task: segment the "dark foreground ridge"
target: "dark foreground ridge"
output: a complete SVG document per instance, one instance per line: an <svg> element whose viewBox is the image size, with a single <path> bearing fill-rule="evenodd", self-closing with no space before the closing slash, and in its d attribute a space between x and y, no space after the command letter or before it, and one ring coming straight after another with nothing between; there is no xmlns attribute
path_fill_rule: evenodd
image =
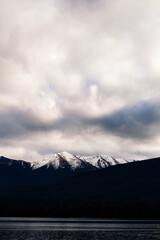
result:
<svg viewBox="0 0 160 240"><path fill-rule="evenodd" d="M104 169L92 171L84 173L80 173L74 176L70 176L50 184L46 183L34 184L30 183L19 185L5 185L1 184L0 189L0 216L33 217L88 217L111 218L160 218L160 158L129 163L110 167Z"/></svg>

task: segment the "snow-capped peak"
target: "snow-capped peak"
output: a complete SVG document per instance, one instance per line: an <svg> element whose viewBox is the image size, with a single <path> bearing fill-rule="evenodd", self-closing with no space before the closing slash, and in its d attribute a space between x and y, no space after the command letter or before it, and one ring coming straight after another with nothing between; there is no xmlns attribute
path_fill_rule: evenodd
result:
<svg viewBox="0 0 160 240"><path fill-rule="evenodd" d="M58 156L63 159L69 164L72 169L75 169L81 167L83 161L75 155L71 154L67 152L61 152L63 153L58 153Z"/></svg>
<svg viewBox="0 0 160 240"><path fill-rule="evenodd" d="M43 160L35 163L34 162L32 168L35 169L45 166L47 167L51 166L55 169L62 168L70 168L74 170L77 168L79 168L83 167L83 160L80 159L76 156L67 152L60 152L62 153L55 154L51 154L44 157L43 156Z"/></svg>
<svg viewBox="0 0 160 240"><path fill-rule="evenodd" d="M48 167L52 166L55 170L61 168L69 168L73 170L77 169L78 168L84 168L90 166L90 167L100 169L119 164L122 164L133 161L134 160L127 160L120 158L113 158L112 156L101 154L94 155L90 156L86 156L74 155L65 151L57 154L51 154L46 156L40 161L33 163L32 166L33 169L37 169L44 166L48 168Z"/></svg>
<svg viewBox="0 0 160 240"><path fill-rule="evenodd" d="M35 169L42 168L40 167L46 166L47 168L51 165L56 169L60 168L59 167L59 159L57 154L49 154L51 155L44 156L42 160L41 161L33 162L32 168Z"/></svg>
<svg viewBox="0 0 160 240"><path fill-rule="evenodd" d="M117 164L116 160L112 157L108 155L96 154L98 155L88 156L84 156L80 157L80 158L89 163L97 168L103 168Z"/></svg>

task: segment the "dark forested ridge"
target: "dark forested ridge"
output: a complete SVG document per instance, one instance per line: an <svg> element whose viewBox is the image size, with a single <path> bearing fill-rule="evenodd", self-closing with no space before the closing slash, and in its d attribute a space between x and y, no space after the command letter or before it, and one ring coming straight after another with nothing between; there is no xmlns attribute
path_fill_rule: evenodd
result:
<svg viewBox="0 0 160 240"><path fill-rule="evenodd" d="M16 185L37 184L52 183L61 179L78 174L78 173L82 173L95 170L96 168L88 163L84 168L78 168L73 171L68 165L64 165L64 168L55 169L51 166L47 167L48 166L43 166L34 170L31 163L21 160L15 160L6 158L2 156L1 158L0 156L0 186L7 186Z"/></svg>
<svg viewBox="0 0 160 240"><path fill-rule="evenodd" d="M3 216L53 217L77 217L122 218L160 218L160 158L124 164L84 173L79 173L74 176L69 176L51 183L25 183L21 185L13 184L15 185L5 185L1 184L0 189L0 215Z"/></svg>

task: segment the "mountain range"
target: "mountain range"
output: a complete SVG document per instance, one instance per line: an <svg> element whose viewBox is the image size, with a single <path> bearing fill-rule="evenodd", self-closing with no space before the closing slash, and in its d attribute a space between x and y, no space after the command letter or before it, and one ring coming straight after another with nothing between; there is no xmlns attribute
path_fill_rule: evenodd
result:
<svg viewBox="0 0 160 240"><path fill-rule="evenodd" d="M87 217L110 218L148 218L160 218L160 158L142 160L140 161L117 159L107 156L101 155L91 156L78 156L64 152L44 157L42 160L33 162L32 163L20 160L14 160L3 157L0 158L0 216L27 217Z"/></svg>
<svg viewBox="0 0 160 240"><path fill-rule="evenodd" d="M75 170L79 168L85 168L89 166L95 168L99 169L104 168L109 166L113 166L117 164L122 164L134 161L136 160L128 160L121 158L113 158L112 156L100 154L95 155L87 156L74 155L67 152L61 152L61 153L46 155L42 160L32 161L34 162L29 162L22 160L17 160L6 158L2 156L0 158L0 164L5 164L9 166L10 166L17 163L22 166L24 167L29 166L34 170L45 166L47 168L51 167L55 169L56 170L60 168L69 168L73 170Z"/></svg>
<svg viewBox="0 0 160 240"><path fill-rule="evenodd" d="M86 156L74 155L67 152L63 152L61 153L48 155L37 161L29 162L21 160L15 160L3 157L2 155L0 158L0 185L5 184L13 184L36 183L50 183L63 178L74 175L95 170L97 170L112 166L119 164L122 164L134 161L135 160L126 160L121 158L117 159L112 157L108 155L100 155Z"/></svg>

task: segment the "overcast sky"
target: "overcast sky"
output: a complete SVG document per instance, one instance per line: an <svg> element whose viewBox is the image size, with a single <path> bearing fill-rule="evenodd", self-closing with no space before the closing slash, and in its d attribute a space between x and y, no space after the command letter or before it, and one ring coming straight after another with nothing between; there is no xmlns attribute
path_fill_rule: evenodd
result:
<svg viewBox="0 0 160 240"><path fill-rule="evenodd" d="M154 0L26 0L0 0L0 154L8 157L29 160L41 159L43 155L65 151L77 154L92 154L101 153L119 157L142 159L149 157L160 156L160 14L160 0Z"/></svg>

